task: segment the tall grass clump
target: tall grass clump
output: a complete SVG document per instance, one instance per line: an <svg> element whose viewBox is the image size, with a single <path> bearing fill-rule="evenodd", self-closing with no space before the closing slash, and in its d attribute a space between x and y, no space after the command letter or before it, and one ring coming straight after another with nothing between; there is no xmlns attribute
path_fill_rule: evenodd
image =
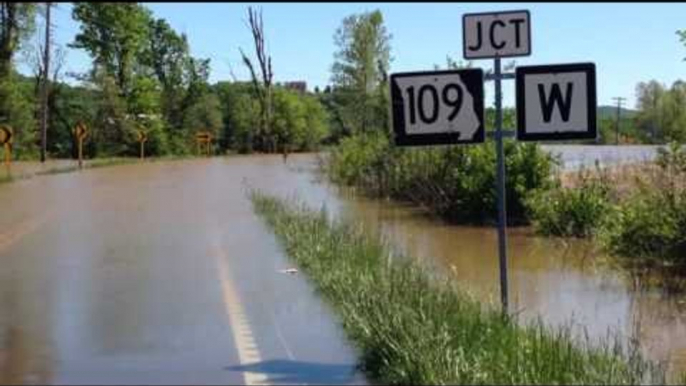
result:
<svg viewBox="0 0 686 386"><path fill-rule="evenodd" d="M496 165L495 149L492 142L474 146L450 146L427 148L396 148L384 133L360 134L344 139L329 155L326 168L329 176L336 183L360 187L367 193L379 197L387 197L410 202L423 206L439 216L454 223L473 224L492 224L497 220ZM535 144L523 144L506 140L505 150L507 173L506 178L508 220L512 224L528 223L528 215L524 200L535 190L545 190L552 186L551 174L556 161Z"/></svg>
<svg viewBox="0 0 686 386"><path fill-rule="evenodd" d="M631 384L664 382L664 368L641 358L637 349L625 349L620 343L579 343L573 339L569 328L554 329L539 323L521 325L497 311L484 306L460 292L452 281L431 274L411 259L404 257L389 259L390 251L382 242L351 223L330 220L325 212L316 212L252 191L250 195L254 208L275 231L288 254L308 276L325 299L332 304L347 334L359 349L361 367L372 380L386 384Z"/></svg>
<svg viewBox="0 0 686 386"><path fill-rule="evenodd" d="M553 189L538 191L526 200L534 227L537 233L548 236L577 237L588 237L594 235L611 211L614 200L611 184L601 173L597 174L581 169L576 177L577 180L573 187L563 186L558 179L556 185Z"/></svg>

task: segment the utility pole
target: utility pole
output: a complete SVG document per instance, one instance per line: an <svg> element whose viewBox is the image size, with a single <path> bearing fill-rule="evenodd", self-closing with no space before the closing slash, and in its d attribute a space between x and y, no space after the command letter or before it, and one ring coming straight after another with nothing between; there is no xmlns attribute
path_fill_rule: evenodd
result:
<svg viewBox="0 0 686 386"><path fill-rule="evenodd" d="M51 5L50 1L45 3L46 9L45 40L45 47L43 61L42 97L41 106L42 113L41 116L41 144L40 159L41 163L44 163L46 159L47 137L48 111L48 93L50 50L50 46L51 16L50 18Z"/></svg>
<svg viewBox="0 0 686 386"><path fill-rule="evenodd" d="M621 106L623 102L623 101L627 99L623 97L614 97L613 100L617 101L617 105L616 132L616 143L618 146L619 142L619 130L620 124Z"/></svg>

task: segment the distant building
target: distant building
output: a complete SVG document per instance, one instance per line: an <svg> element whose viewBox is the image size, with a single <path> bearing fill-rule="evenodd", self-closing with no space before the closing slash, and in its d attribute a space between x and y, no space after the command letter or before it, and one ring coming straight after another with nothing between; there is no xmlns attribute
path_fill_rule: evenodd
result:
<svg viewBox="0 0 686 386"><path fill-rule="evenodd" d="M284 82L283 85L285 88L294 90L299 92L304 93L307 91L307 85L306 81L293 81L289 82Z"/></svg>

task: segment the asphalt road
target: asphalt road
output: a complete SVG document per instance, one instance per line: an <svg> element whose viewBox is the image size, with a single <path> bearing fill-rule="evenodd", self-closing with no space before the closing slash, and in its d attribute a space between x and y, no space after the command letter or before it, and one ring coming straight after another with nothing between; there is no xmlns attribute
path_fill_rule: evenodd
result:
<svg viewBox="0 0 686 386"><path fill-rule="evenodd" d="M280 156L268 157L236 157L126 165L39 177L0 185L0 383L117 384L258 384L362 383L366 380L355 370L356 354L347 342L331 310L319 299L302 274L281 274L280 270L292 267L270 230L255 216L245 194L245 181L268 191L289 194L301 184L302 174L283 166Z"/></svg>

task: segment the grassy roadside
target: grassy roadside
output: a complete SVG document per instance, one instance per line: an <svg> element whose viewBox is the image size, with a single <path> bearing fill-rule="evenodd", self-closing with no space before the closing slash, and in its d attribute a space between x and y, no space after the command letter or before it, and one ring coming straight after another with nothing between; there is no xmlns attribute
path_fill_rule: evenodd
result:
<svg viewBox="0 0 686 386"><path fill-rule="evenodd" d="M326 300L330 302L341 319L345 331L361 352L360 365L371 379L386 384L619 384L665 383L665 375L662 368L641 358L636 348L626 350L615 339L592 345L587 341L576 344L569 329L552 329L540 323L521 325L467 297L456 288L453 282L435 278L410 259L401 258L388 265L389 248L351 224L330 221L325 212L314 212L253 191L250 195L255 209L275 231L289 255L309 277Z"/></svg>

